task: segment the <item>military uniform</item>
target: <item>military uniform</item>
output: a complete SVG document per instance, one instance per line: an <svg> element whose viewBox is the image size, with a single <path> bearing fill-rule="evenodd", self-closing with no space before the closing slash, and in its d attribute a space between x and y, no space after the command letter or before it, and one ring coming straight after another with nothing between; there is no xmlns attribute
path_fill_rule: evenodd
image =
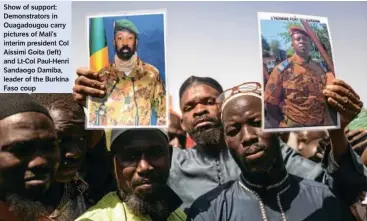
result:
<svg viewBox="0 0 367 221"><path fill-rule="evenodd" d="M166 124L166 95L164 87L158 71L154 66L144 62L138 58L136 65L128 77L124 72L117 70L114 63L99 72L101 77L107 79L107 87L111 90L113 89L112 93L108 94L106 98L99 99L95 98L91 99L89 104L90 106L89 119L92 124L97 125L111 126L120 125L128 126L137 125L150 125L151 121L151 114L153 109L157 113L158 123L164 125Z"/></svg>
<svg viewBox="0 0 367 221"><path fill-rule="evenodd" d="M330 84L334 78L333 74L325 69L318 63L311 60L305 60L295 54L293 56L279 64L272 72L265 88L264 98L265 102L276 106L280 106L284 117L279 127L291 127L314 126L318 126L335 125L329 114L329 112L325 97L322 92L327 84Z"/></svg>
<svg viewBox="0 0 367 221"><path fill-rule="evenodd" d="M166 95L164 86L158 71L154 66L144 62L138 58L136 54L129 60L133 61L133 64L128 75L123 71L117 67L116 63L113 63L99 71L99 77L107 82L107 93L106 97L101 99L97 98L90 99L89 106L89 124L97 126L147 126L151 125L151 115L153 109L157 114L157 125L166 125ZM137 38L139 33L135 25L131 21L126 20L117 21L114 26L115 32L123 30L128 30L135 34Z"/></svg>

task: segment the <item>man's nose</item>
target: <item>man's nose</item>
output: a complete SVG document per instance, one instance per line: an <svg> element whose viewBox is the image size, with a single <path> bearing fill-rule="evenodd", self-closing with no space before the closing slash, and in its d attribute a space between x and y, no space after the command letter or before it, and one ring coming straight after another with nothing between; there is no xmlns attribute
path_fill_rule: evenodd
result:
<svg viewBox="0 0 367 221"><path fill-rule="evenodd" d="M68 147L65 154L65 158L70 159L77 159L81 157L82 156L82 152L81 148L77 145L73 144L71 144L69 148Z"/></svg>
<svg viewBox="0 0 367 221"><path fill-rule="evenodd" d="M45 157L40 155L37 155L35 156L30 160L28 164L28 168L31 169L37 168L44 167L47 165L47 161Z"/></svg>
<svg viewBox="0 0 367 221"><path fill-rule="evenodd" d="M242 136L242 142L243 146L249 146L258 141L258 137L256 135L255 131L253 127L249 125L245 125L241 128Z"/></svg>
<svg viewBox="0 0 367 221"><path fill-rule="evenodd" d="M199 104L195 107L194 112L194 117L204 115L202 114L207 114L209 113L205 105Z"/></svg>
<svg viewBox="0 0 367 221"><path fill-rule="evenodd" d="M144 155L143 153L143 155L139 162L138 163L136 172L141 176L143 176L148 173L155 168L152 167L154 166L152 166Z"/></svg>

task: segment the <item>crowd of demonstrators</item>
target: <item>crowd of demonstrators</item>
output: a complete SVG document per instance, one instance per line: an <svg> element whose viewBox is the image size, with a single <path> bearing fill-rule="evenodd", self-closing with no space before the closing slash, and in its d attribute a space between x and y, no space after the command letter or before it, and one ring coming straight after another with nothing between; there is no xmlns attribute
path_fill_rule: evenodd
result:
<svg viewBox="0 0 367 221"><path fill-rule="evenodd" d="M85 130L85 114L83 110L87 96L103 97L102 80L90 70L78 68L78 75L72 94L1 94L0 99L3 103L0 108L0 220L18 221L67 220L95 221L104 220L152 220L156 221L201 220L363 220L361 200L367 188L367 171L362 162L366 145L366 130L348 131L347 126L363 107L359 97L348 84L340 80L334 80L329 87L326 99L332 109L340 114L341 128L327 131L312 131L280 134L265 132L261 129L262 121L261 85L257 83L245 83L226 90L214 78L191 76L183 83L178 92L182 116L171 113L168 129L112 129L110 140L110 152L107 148L106 133L102 130ZM185 148L185 134L195 141L194 148Z"/></svg>

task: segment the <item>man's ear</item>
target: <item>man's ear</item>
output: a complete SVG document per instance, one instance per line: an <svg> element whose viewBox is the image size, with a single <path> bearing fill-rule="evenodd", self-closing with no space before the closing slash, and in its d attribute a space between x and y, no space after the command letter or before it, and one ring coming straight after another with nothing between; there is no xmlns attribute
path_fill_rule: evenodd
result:
<svg viewBox="0 0 367 221"><path fill-rule="evenodd" d="M183 122L183 120L181 117L180 122L181 127L183 130L184 131L187 133L187 131L188 133L187 128Z"/></svg>

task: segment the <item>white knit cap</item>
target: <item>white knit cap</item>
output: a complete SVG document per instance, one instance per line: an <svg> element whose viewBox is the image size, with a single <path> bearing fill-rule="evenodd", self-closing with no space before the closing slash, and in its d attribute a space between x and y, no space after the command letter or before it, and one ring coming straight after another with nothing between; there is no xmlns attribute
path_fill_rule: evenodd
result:
<svg viewBox="0 0 367 221"><path fill-rule="evenodd" d="M168 133L166 129L156 128L143 128L145 129L137 128L131 128L127 129L115 129L111 131L111 146L115 140L121 135L125 132L129 130L137 131L142 130L156 130L160 131L164 134L168 141L169 139Z"/></svg>
<svg viewBox="0 0 367 221"><path fill-rule="evenodd" d="M221 119L223 119L223 111L226 105L232 100L238 97L245 96L251 96L258 97L256 98L262 99L261 95L257 94L259 93L251 92L242 92L244 93L240 92L242 93L238 93L228 98L221 106Z"/></svg>
<svg viewBox="0 0 367 221"><path fill-rule="evenodd" d="M258 94L254 92L246 92L244 93L238 93L230 97L226 100L225 101L221 106L221 111L223 112L225 106L232 100L238 97L245 96L252 96L257 97L261 99L262 99L261 95Z"/></svg>

